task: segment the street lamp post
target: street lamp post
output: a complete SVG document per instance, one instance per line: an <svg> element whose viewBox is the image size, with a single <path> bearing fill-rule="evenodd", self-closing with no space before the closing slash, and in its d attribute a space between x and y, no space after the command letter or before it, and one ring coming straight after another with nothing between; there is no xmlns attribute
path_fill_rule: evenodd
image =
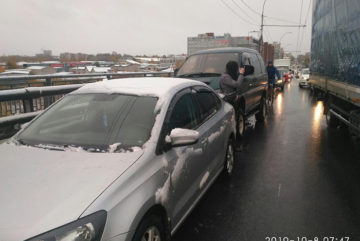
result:
<svg viewBox="0 0 360 241"><path fill-rule="evenodd" d="M279 50L281 50L281 41L286 34L292 34L292 32L285 32L281 37L279 41Z"/></svg>
<svg viewBox="0 0 360 241"><path fill-rule="evenodd" d="M259 33L259 31L253 30L254 31L249 31L248 34L248 46L250 46L250 33Z"/></svg>
<svg viewBox="0 0 360 241"><path fill-rule="evenodd" d="M286 34L292 34L292 32L285 32L281 37L279 41L280 46L281 45L281 41Z"/></svg>

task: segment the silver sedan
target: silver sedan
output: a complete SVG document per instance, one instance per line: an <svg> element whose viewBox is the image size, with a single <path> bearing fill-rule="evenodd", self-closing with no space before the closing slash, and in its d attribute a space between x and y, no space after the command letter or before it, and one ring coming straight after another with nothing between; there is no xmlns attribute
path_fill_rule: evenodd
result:
<svg viewBox="0 0 360 241"><path fill-rule="evenodd" d="M206 85L192 80L169 78L135 78L104 81L87 85L64 97L38 116L8 142L0 145L0 189L0 240L13 241L23 240L36 241L92 241L107 240L116 241L129 240L140 241L167 240L177 229L217 177L222 173L227 177L232 174L234 163L234 150L235 118L232 106L224 102Z"/></svg>

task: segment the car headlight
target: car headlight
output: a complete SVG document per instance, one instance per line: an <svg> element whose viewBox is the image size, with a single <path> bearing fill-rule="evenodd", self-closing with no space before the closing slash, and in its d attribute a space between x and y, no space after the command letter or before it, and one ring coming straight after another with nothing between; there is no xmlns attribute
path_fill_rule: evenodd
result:
<svg viewBox="0 0 360 241"><path fill-rule="evenodd" d="M281 79L276 82L278 83L282 83L284 81Z"/></svg>
<svg viewBox="0 0 360 241"><path fill-rule="evenodd" d="M65 225L27 240L25 241L100 241L104 228L107 214L106 211L99 211L95 213Z"/></svg>

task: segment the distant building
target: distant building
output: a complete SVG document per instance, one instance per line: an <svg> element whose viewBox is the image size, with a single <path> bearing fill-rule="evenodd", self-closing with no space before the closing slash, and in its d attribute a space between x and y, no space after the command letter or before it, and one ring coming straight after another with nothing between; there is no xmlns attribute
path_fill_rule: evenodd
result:
<svg viewBox="0 0 360 241"><path fill-rule="evenodd" d="M258 40L248 36L244 37L232 37L229 33L225 33L224 36L215 36L214 33L207 33L203 34L200 34L196 37L188 37L187 42L187 50L188 56L198 51L202 50L215 48L232 47L245 47L257 50L258 48Z"/></svg>
<svg viewBox="0 0 360 241"><path fill-rule="evenodd" d="M39 54L36 54L36 57L39 58L48 57L46 58L52 57L52 51L50 50L43 50L43 52Z"/></svg>
<svg viewBox="0 0 360 241"><path fill-rule="evenodd" d="M43 50L43 55L46 56L51 57L52 55L52 51L50 50Z"/></svg>
<svg viewBox="0 0 360 241"><path fill-rule="evenodd" d="M1 73L0 72L0 76L9 76L24 75L29 75L30 71L26 69L15 69L11 70L7 70Z"/></svg>
<svg viewBox="0 0 360 241"><path fill-rule="evenodd" d="M156 64L160 64L161 60L161 58L155 57L134 57L134 59L138 62L143 63Z"/></svg>
<svg viewBox="0 0 360 241"><path fill-rule="evenodd" d="M30 75L40 75L53 74L57 72L56 69L53 68L48 66L31 66L26 68L29 72L30 70Z"/></svg>
<svg viewBox="0 0 360 241"><path fill-rule="evenodd" d="M273 43L274 49L274 59L280 59L284 58L284 49L282 48L281 47L280 43L276 42Z"/></svg>
<svg viewBox="0 0 360 241"><path fill-rule="evenodd" d="M273 45L268 43L269 42L265 42L264 45L264 51L263 56L262 56L265 63L266 65L268 61L271 60L273 61L274 59L274 47Z"/></svg>

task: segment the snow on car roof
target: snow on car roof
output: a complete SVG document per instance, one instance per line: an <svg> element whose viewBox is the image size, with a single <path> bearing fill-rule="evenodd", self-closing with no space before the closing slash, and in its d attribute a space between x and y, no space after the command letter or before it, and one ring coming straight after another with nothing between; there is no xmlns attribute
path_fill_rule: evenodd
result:
<svg viewBox="0 0 360 241"><path fill-rule="evenodd" d="M175 90L196 84L197 85L206 85L198 81L180 78L151 77L144 77L142 78L126 78L118 79L104 80L99 82L88 84L84 86L73 92L74 94L89 93L120 93L136 95L153 96L161 97L167 94L173 90Z"/></svg>

